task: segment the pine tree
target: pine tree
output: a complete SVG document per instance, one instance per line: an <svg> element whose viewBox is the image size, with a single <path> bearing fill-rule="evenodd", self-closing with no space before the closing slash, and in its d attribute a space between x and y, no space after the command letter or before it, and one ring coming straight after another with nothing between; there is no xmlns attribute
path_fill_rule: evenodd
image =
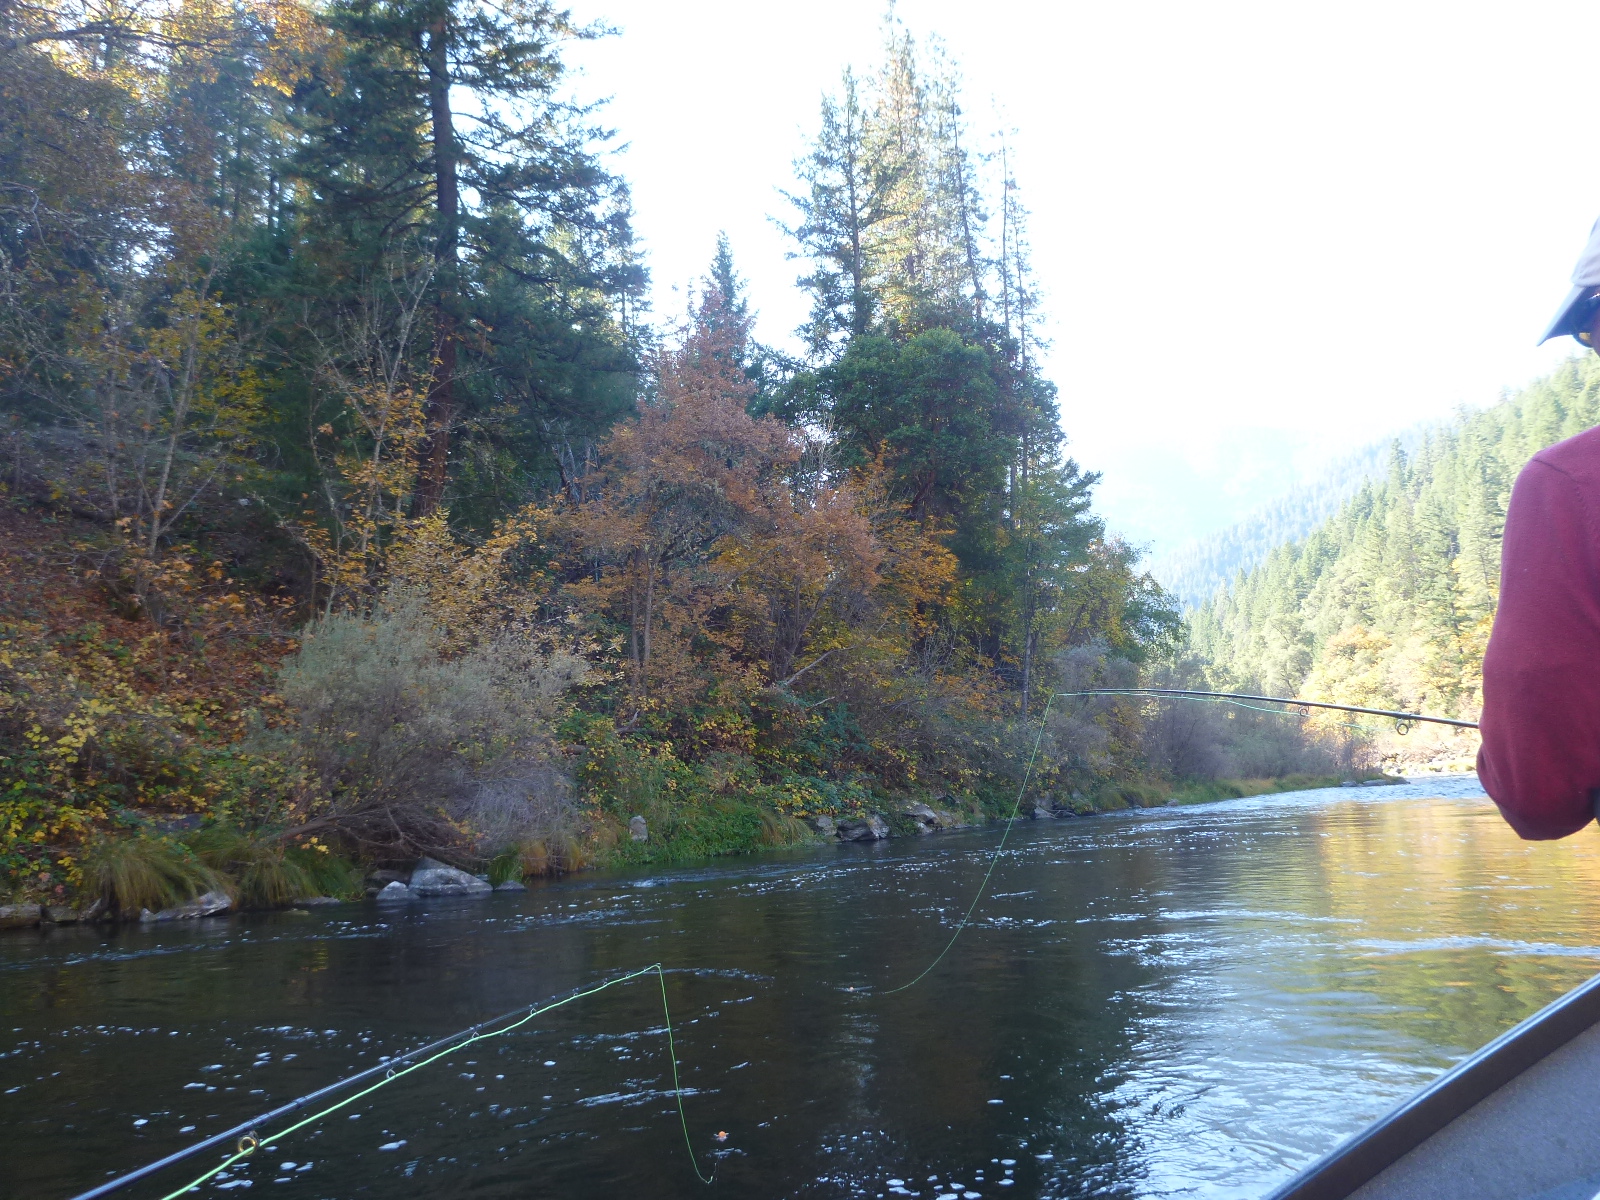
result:
<svg viewBox="0 0 1600 1200"><path fill-rule="evenodd" d="M823 98L819 133L806 157L796 162L796 173L806 190L788 197L802 218L786 231L798 242L800 256L810 261L811 271L798 282L812 294L812 312L805 334L813 353L821 354L845 340L868 332L878 308L869 258L869 240L892 215L892 195L904 166L875 152L869 140L870 117L854 73L845 71L839 95Z"/></svg>
<svg viewBox="0 0 1600 1200"><path fill-rule="evenodd" d="M427 439L416 507L423 514L443 503L457 430L484 410L487 397L471 394L482 364L465 367L460 357L502 339L516 346L531 319L555 334L562 319L598 348L626 341L626 307L642 289L644 275L632 258L626 188L600 166L595 145L606 136L592 125L592 111L563 98L562 47L596 35L544 0L523 0L489 9L443 0L339 0L330 17L345 46L335 73L331 64L304 93L306 135L297 170L335 224L351 269L364 272L396 238L414 238L428 255L433 315ZM559 311L557 320L541 320L541 305ZM628 370L626 362L603 363L601 369Z"/></svg>

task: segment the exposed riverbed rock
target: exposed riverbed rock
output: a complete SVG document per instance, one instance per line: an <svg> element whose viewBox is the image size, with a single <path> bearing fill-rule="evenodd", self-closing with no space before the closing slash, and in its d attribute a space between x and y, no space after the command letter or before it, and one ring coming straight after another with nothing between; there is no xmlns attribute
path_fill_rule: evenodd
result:
<svg viewBox="0 0 1600 1200"><path fill-rule="evenodd" d="M642 816L635 815L628 821L628 826L630 838L633 842L642 843L647 842L649 838L647 823Z"/></svg>
<svg viewBox="0 0 1600 1200"><path fill-rule="evenodd" d="M224 914L233 908L232 898L222 891L208 891L187 903L153 912L147 909L141 911L140 921L146 923L193 919Z"/></svg>
<svg viewBox="0 0 1600 1200"><path fill-rule="evenodd" d="M837 822L837 835L841 841L870 841L883 840L889 838L889 827L882 817L872 812L861 818L850 819Z"/></svg>
<svg viewBox="0 0 1600 1200"><path fill-rule="evenodd" d="M57 924L90 923L112 920L108 902L102 897L97 897L81 907L75 909L69 906L57 905L46 906L43 911L43 917L46 922Z"/></svg>
<svg viewBox="0 0 1600 1200"><path fill-rule="evenodd" d="M412 893L423 897L444 896L485 895L493 890L488 882L466 872L429 858L424 858L418 862L411 875L409 886Z"/></svg>
<svg viewBox="0 0 1600 1200"><path fill-rule="evenodd" d="M410 900L414 894L406 884L394 879L376 893L376 900L384 903Z"/></svg>
<svg viewBox="0 0 1600 1200"><path fill-rule="evenodd" d="M1048 807L1036 804L1032 811L1032 815L1033 819L1050 819L1056 816L1055 811Z"/></svg>
<svg viewBox="0 0 1600 1200"><path fill-rule="evenodd" d="M500 892L525 892L529 889L521 882L514 879L508 879L495 886L494 890Z"/></svg>
<svg viewBox="0 0 1600 1200"><path fill-rule="evenodd" d="M34 904L19 904L15 905L0 905L0 929L25 928L39 925L42 918L41 906Z"/></svg>

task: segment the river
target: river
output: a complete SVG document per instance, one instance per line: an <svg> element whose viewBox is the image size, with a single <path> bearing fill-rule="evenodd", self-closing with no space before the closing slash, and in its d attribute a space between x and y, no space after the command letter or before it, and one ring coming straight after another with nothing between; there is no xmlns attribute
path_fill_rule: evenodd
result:
<svg viewBox="0 0 1600 1200"><path fill-rule="evenodd" d="M722 1194L759 1197L1256 1197L1481 1044L1600 969L1600 846L1591 832L1555 845L1518 842L1470 779L1381 788L1311 792L1083 820L1018 823L970 929L925 980L889 996L936 956L991 862L998 830L803 850L651 873L588 873L517 894L384 908L368 903L156 927L70 928L0 936L0 1197L63 1197L350 1072L486 1017L657 961L664 963L692 1146ZM659 986L651 975L577 1002L390 1085L252 1158L202 1190L277 1197L702 1197L673 1101ZM164 1196L218 1160L212 1155L128 1190L129 1197Z"/></svg>

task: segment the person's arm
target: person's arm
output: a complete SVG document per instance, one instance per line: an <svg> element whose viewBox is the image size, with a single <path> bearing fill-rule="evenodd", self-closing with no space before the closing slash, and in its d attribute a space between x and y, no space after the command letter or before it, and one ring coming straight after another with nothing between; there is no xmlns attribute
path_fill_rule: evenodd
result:
<svg viewBox="0 0 1600 1200"><path fill-rule="evenodd" d="M1593 795L1600 786L1600 532L1589 491L1561 469L1535 457L1519 475L1509 505L1504 538L1500 600L1484 662L1482 732L1478 769L1481 782L1513 829L1524 839L1554 839L1576 832L1594 818Z"/></svg>

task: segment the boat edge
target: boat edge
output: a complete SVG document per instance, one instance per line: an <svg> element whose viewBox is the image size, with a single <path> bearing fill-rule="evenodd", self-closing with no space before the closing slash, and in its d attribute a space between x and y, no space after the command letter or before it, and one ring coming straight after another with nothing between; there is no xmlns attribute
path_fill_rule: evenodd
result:
<svg viewBox="0 0 1600 1200"><path fill-rule="evenodd" d="M1467 1111L1600 1020L1600 978L1600 973L1503 1033L1404 1102L1267 1194L1262 1200L1342 1200Z"/></svg>

